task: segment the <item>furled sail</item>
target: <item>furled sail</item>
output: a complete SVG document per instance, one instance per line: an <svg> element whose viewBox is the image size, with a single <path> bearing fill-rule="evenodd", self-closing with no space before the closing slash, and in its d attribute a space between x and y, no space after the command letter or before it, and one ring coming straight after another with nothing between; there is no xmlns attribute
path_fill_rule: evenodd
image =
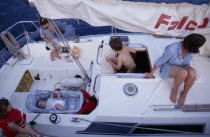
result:
<svg viewBox="0 0 210 137"><path fill-rule="evenodd" d="M39 12L41 16L52 19L57 19L76 18L81 19L85 21L94 26L113 26L119 29L132 32L141 32L155 34L173 36L183 36L187 35L191 33L210 34L210 22L209 24L210 16L210 9L209 5L205 4L200 5L196 5L185 3L170 4L162 3L153 3L137 2L114 0L34 0L34 3Z"/></svg>

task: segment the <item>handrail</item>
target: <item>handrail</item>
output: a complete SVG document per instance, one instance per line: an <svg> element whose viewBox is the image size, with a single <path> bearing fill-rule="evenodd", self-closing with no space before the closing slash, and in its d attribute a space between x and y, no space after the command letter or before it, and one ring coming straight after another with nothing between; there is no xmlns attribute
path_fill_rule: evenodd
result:
<svg viewBox="0 0 210 137"><path fill-rule="evenodd" d="M97 78L101 76L116 76L116 74L100 74L96 76L94 82L93 91L96 93L95 89L96 83Z"/></svg>
<svg viewBox="0 0 210 137"><path fill-rule="evenodd" d="M6 32L10 30L17 25L22 24L22 27L24 27L23 23L24 24L31 24L37 29L38 29L37 25L34 23L38 23L38 21L21 21L17 22L5 30L1 32L0 31L0 35L1 35ZM115 33L120 34L122 33L118 33L117 32L116 30L117 29L112 26L102 26L98 27L94 26L90 26L86 27L82 27L74 28L74 36L76 35L76 31L79 30L91 28L96 28L107 27L111 27L110 34L110 35L114 35L117 34ZM5 59L2 59L3 57L1 53L6 50L6 48L2 48L4 49L0 50L0 58L3 60L4 64L6 63ZM24 35L24 33L20 34L20 35L15 38L18 39ZM96 35L105 34L107 33L105 33L101 33L99 34ZM90 34L86 34L90 36L92 35ZM124 34L127 32L123 33ZM97 34L92 34L95 35Z"/></svg>
<svg viewBox="0 0 210 137"><path fill-rule="evenodd" d="M156 78L153 76L149 78L145 78L144 76L146 75L142 74L138 74L138 75L135 73L116 73L114 74L100 74L96 76L94 81L93 92L96 93L95 89L96 83L96 79L97 81L98 77L103 76L114 76L118 78L133 78L142 79L143 78L148 79L152 79Z"/></svg>
<svg viewBox="0 0 210 137"><path fill-rule="evenodd" d="M15 26L21 23L29 23L33 24L36 28L37 29L38 29L37 24L36 26L34 22L39 22L37 21L20 21L18 22L17 22L5 30L6 31L1 32L1 34L0 35L1 35L5 32L11 29Z"/></svg>
<svg viewBox="0 0 210 137"><path fill-rule="evenodd" d="M17 25L22 24L22 28L23 26L24 28L23 23L27 24L25 23L29 23L33 25L36 29L37 31L39 29L35 23L38 23L38 21L21 21L17 22L5 30L0 33L0 35L2 35L6 32L7 32ZM3 58L2 53L8 48L6 47L4 48L0 51L0 57L4 64L6 63L5 59ZM20 38L23 34L24 36L24 33L21 33L20 35L15 38L16 39Z"/></svg>
<svg viewBox="0 0 210 137"><path fill-rule="evenodd" d="M99 50L104 47L103 46L104 41L103 39L102 41L98 48L96 61L98 65L102 65L98 62Z"/></svg>

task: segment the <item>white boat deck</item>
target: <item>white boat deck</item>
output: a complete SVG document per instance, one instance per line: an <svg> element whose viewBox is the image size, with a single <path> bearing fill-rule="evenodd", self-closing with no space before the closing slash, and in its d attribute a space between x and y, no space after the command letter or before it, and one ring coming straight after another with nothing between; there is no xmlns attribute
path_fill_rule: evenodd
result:
<svg viewBox="0 0 210 137"><path fill-rule="evenodd" d="M210 112L194 112L172 111L154 111L154 105L157 105L157 108L165 106L170 106L177 105L170 101L169 97L171 89L173 85L173 79L163 80L159 77L159 71L156 71L154 79L136 78L119 78L115 76L102 76L97 79L95 90L99 103L96 109L89 115L76 115L77 117L86 118L90 120L113 122L117 121L126 122L148 122L154 119L153 122L157 122L161 120L166 121L167 124L173 121L178 123L183 120L182 118L188 119L188 123L205 122L210 123ZM0 71L0 97L5 97L9 99L13 107L20 109L24 112L28 112L25 106L25 101L27 97L32 91L39 90L53 90L56 83L65 77L73 77L78 74L84 77L75 62L68 62L63 58L52 62L49 57L50 51L45 50L45 45L44 41L39 43L32 43L28 45L31 53L30 56L32 59L30 63L26 65L22 65L14 59L11 59L7 62L15 66L4 65ZM72 46L78 46L81 51L80 59L79 60L88 74L91 72L90 67L91 62L93 61L92 81L89 92L91 95L95 94L94 89L94 81L96 76L100 74L114 74L114 70L109 63L106 62L105 57L114 55L108 44L109 38L111 36L99 36L101 37L96 37L81 39L81 43L76 43L68 42ZM209 70L210 66L210 62L208 58L200 55L196 55L190 65L197 70L197 80L187 96L185 104L210 104L209 98L210 94L209 90L210 88L209 80L210 76ZM177 39L155 38L149 35L129 35L130 45L135 45L142 44L147 47L152 67L155 60L162 54L165 47L169 44L181 40ZM33 82L30 88L29 92L14 92L18 85L22 77L27 69L33 77ZM138 93L134 96L128 96L123 91L123 86L128 83L132 83L136 85L138 89ZM61 114L64 122L57 125L66 126L74 126L75 123L70 122L70 118L75 117L75 114ZM104 47L102 50L103 54L99 54L99 61L101 65L96 64L96 59L98 47L104 39ZM43 118L48 119L49 114L44 114L37 119L41 124L53 125L48 121L46 124ZM31 113L27 113L27 122L34 118L35 114ZM41 79L37 82L34 78L38 73ZM80 124L77 126L85 127L90 124L84 124L86 125ZM27 49L25 46L22 50L27 54ZM206 126L209 131L210 134L210 125ZM191 121L192 117L199 118ZM183 85L179 88L179 94L183 86ZM61 56L66 56L66 54L61 54ZM143 74L134 74L137 76ZM160 118L158 121L154 118Z"/></svg>

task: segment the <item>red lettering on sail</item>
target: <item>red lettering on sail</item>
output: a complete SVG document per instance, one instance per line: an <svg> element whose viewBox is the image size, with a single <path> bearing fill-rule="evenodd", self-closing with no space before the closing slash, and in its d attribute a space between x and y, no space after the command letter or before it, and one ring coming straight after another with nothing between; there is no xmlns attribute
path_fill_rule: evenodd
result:
<svg viewBox="0 0 210 137"><path fill-rule="evenodd" d="M189 18L186 16L184 16L180 22L177 28L178 29L182 29L182 28L187 20Z"/></svg>
<svg viewBox="0 0 210 137"><path fill-rule="evenodd" d="M203 20L203 24L198 26L198 28L206 28L208 24L209 20L208 18L204 18Z"/></svg>
<svg viewBox="0 0 210 137"><path fill-rule="evenodd" d="M174 30L179 23L179 21L173 21L169 24L174 26L169 27L168 30Z"/></svg>
<svg viewBox="0 0 210 137"><path fill-rule="evenodd" d="M192 31L196 29L194 28L196 28L198 24L194 21L190 20L192 21L189 21L185 28L185 30L189 30ZM191 26L191 27L190 28L190 26ZM192 27L193 26L195 27Z"/></svg>
<svg viewBox="0 0 210 137"><path fill-rule="evenodd" d="M163 19L170 19L172 17L164 14L161 14L161 15L157 22L155 26L155 28L160 28L158 27L162 24L168 25L169 22L168 22Z"/></svg>
<svg viewBox="0 0 210 137"><path fill-rule="evenodd" d="M164 14L161 14L156 23L154 27L154 29L159 29L161 25L162 26L166 26L168 31L178 29L176 30L181 30L181 29L193 31L193 29L194 31L197 27L198 29L205 28L207 27L209 22L209 18L205 17L203 20L202 24L198 24L197 22L193 20L189 20L188 22L188 18L190 17L186 16L182 17L182 19L180 20L171 20L172 16Z"/></svg>

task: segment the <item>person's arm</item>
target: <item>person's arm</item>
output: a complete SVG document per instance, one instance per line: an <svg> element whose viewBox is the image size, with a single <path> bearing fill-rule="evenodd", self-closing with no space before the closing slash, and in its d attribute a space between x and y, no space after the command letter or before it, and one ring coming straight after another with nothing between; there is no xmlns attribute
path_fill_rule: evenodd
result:
<svg viewBox="0 0 210 137"><path fill-rule="evenodd" d="M60 104L57 104L55 105L56 109L64 111L65 110L66 110L64 106L63 108Z"/></svg>
<svg viewBox="0 0 210 137"><path fill-rule="evenodd" d="M54 97L53 93L54 95L54 91L52 91L50 95L50 98L53 98Z"/></svg>
<svg viewBox="0 0 210 137"><path fill-rule="evenodd" d="M118 57L117 64L117 65L113 63L110 59L111 58L106 57L108 58L106 58L109 63L117 70L121 69L122 65L122 60L119 58Z"/></svg>
<svg viewBox="0 0 210 137"><path fill-rule="evenodd" d="M8 124L8 128L13 129L11 130L16 130L17 132L30 135L32 137L37 137L36 134L35 134L32 132L28 131L25 129L18 126L13 122L11 122Z"/></svg>
<svg viewBox="0 0 210 137"><path fill-rule="evenodd" d="M57 43L53 42L50 40L46 38L42 38L45 39L43 40L54 45L55 46L57 46Z"/></svg>
<svg viewBox="0 0 210 137"><path fill-rule="evenodd" d="M58 100L62 100L62 98L60 92L59 92L55 90L55 91L52 92L56 94L57 94L57 98Z"/></svg>
<svg viewBox="0 0 210 137"><path fill-rule="evenodd" d="M51 33L55 33L55 32L51 25L50 24L49 29L53 32Z"/></svg>
<svg viewBox="0 0 210 137"><path fill-rule="evenodd" d="M125 44L124 42L124 46L127 46L128 48L129 44L127 41Z"/></svg>
<svg viewBox="0 0 210 137"><path fill-rule="evenodd" d="M134 49L129 48L129 52L134 53L136 53L136 50Z"/></svg>
<svg viewBox="0 0 210 137"><path fill-rule="evenodd" d="M144 73L146 78L148 78L152 76L153 76L154 72L159 68L155 65L154 65L151 72L149 73Z"/></svg>
<svg viewBox="0 0 210 137"><path fill-rule="evenodd" d="M161 57L158 58L155 62L151 72L149 73L145 73L145 77L147 78L151 77L158 68L159 67L165 63L169 60L171 59L169 58L171 58L173 54L170 50L170 49L166 47L165 51L164 52Z"/></svg>

